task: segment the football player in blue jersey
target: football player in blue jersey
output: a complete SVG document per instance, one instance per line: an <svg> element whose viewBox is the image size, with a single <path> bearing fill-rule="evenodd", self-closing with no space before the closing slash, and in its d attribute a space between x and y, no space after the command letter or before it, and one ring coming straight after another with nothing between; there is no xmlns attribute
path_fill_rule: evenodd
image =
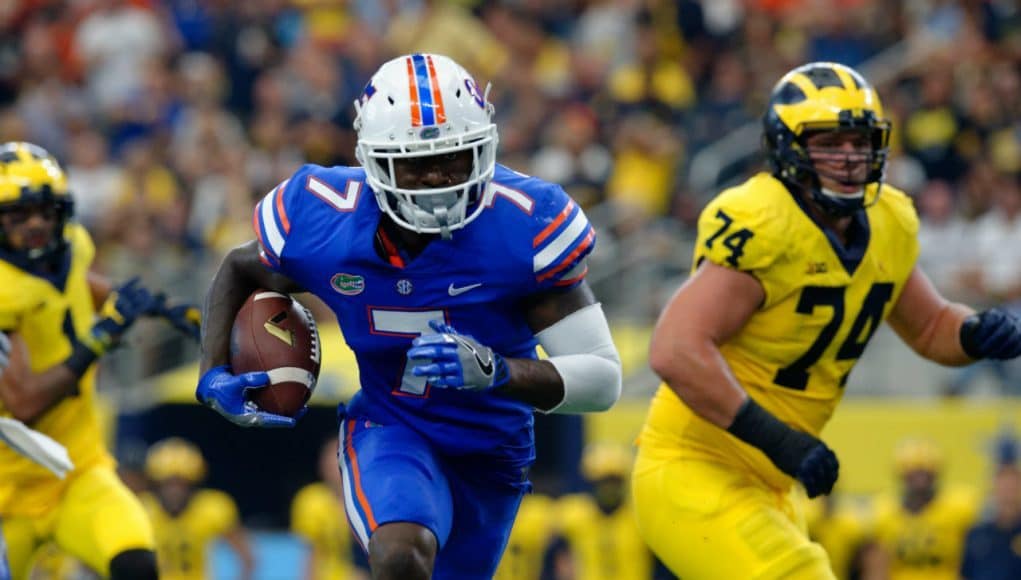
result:
<svg viewBox="0 0 1021 580"><path fill-rule="evenodd" d="M560 187L496 165L497 131L488 97L461 66L441 55L411 54L386 62L373 77L355 104L359 167L305 166L265 196L254 211L256 239L231 251L215 276L207 298L198 399L232 421L245 426L292 426L295 419L261 411L245 394L269 382L266 372L234 374L228 365L229 335L235 313L254 289L314 293L331 307L359 364L361 389L340 413L340 461L348 521L369 557L374 578L492 578L523 493L528 490L527 472L534 459L533 412L580 413L606 410L619 398L622 367L602 311L584 280L596 235L581 210ZM536 346L541 345L550 358L537 359Z"/></svg>

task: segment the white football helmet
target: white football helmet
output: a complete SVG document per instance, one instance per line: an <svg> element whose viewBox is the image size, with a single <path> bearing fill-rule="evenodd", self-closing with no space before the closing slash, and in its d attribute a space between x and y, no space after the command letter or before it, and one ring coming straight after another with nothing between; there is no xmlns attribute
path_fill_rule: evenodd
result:
<svg viewBox="0 0 1021 580"><path fill-rule="evenodd" d="M479 215L483 208L482 197L495 169L495 156L498 140L496 125L492 121L494 109L488 99L489 86L483 94L467 71L448 57L435 54L412 54L396 58L382 65L366 86L362 95L355 103L357 115L354 124L357 135L356 157L365 169L369 186L373 189L380 208L401 226L419 233L440 233L446 238L452 230L464 227ZM394 160L456 153L464 150L472 150L473 164L469 178L465 182L439 188L409 189L398 188L395 177Z"/></svg>

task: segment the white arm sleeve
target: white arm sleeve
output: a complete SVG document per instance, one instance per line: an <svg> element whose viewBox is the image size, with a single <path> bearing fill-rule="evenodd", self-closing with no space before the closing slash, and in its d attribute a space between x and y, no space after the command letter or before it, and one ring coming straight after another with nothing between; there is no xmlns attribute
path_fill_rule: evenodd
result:
<svg viewBox="0 0 1021 580"><path fill-rule="evenodd" d="M535 335L564 382L564 399L553 408L542 412L547 413L570 414L604 411L609 409L620 397L622 385L621 362L600 304L596 303L574 312Z"/></svg>

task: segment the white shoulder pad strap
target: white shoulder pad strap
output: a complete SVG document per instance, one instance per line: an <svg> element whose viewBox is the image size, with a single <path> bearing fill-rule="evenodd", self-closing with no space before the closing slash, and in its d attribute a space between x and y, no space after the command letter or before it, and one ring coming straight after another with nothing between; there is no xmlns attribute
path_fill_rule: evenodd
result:
<svg viewBox="0 0 1021 580"><path fill-rule="evenodd" d="M548 413L569 414L604 411L610 408L620 398L622 383L621 362L613 342L608 325L600 303L595 303L572 313L536 335L539 342L549 356L549 360L561 375L564 385L564 398L556 407L542 412Z"/></svg>

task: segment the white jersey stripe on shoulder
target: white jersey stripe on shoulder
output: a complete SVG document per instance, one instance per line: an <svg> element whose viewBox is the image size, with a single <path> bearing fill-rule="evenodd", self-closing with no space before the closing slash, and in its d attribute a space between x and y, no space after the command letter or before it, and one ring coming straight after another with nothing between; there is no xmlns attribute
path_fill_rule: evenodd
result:
<svg viewBox="0 0 1021 580"><path fill-rule="evenodd" d="M263 200L261 204L261 221L267 235L267 241L273 253L277 256L281 256L284 246L285 240L277 223L274 204L275 189L269 193Z"/></svg>
<svg viewBox="0 0 1021 580"><path fill-rule="evenodd" d="M583 212L578 210L575 215L566 228L542 249L533 259L533 271L537 273L547 268L582 235L587 228L589 223Z"/></svg>

